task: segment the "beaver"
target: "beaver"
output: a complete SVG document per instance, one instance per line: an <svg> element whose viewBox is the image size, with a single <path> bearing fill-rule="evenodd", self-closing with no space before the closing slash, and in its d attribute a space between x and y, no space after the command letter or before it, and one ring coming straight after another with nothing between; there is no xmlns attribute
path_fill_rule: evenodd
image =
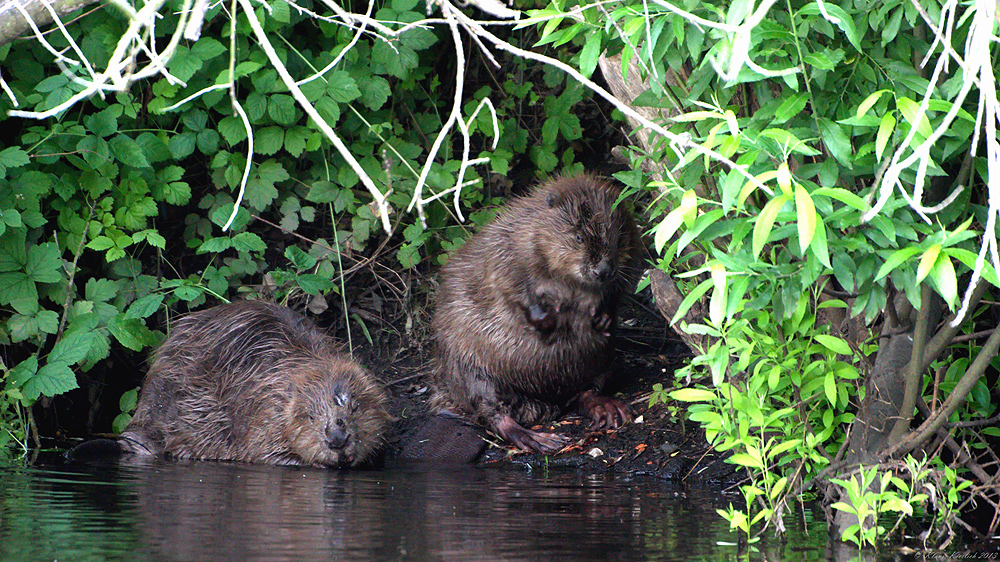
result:
<svg viewBox="0 0 1000 562"><path fill-rule="evenodd" d="M567 443L565 437L531 430L524 427L553 420L573 403L599 427L617 427L630 419L629 407L619 401L598 394L607 380L618 301L636 286L639 239L632 215L618 202L619 189L593 176L562 177L541 184L524 197L512 201L499 215L456 252L441 272L432 325L435 341L434 366L431 376L438 411L458 410L524 450L551 454Z"/></svg>
<svg viewBox="0 0 1000 562"><path fill-rule="evenodd" d="M285 465L356 466L370 460L380 449L390 418L385 407L387 395L371 374L339 353L333 341L307 318L283 306L257 301L240 301L186 315L175 324L157 353L145 378L135 414L118 441L123 453L196 459L241 461Z"/></svg>

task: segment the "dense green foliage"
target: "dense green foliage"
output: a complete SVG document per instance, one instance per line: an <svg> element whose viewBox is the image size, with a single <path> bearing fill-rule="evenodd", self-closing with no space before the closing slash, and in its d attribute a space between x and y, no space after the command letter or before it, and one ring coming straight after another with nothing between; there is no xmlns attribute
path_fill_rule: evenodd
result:
<svg viewBox="0 0 1000 562"><path fill-rule="evenodd" d="M415 267L428 257L436 261L465 237L468 230L455 219L451 195L426 207L426 225L406 210L430 146L450 108L455 66L447 32L431 27L414 27L392 41L370 33L353 42L355 31L336 22L315 20L281 0L255 9L282 61L296 79L317 78L299 85L388 199L395 220L393 237L387 240L368 191L292 98L241 14L232 37L228 12L216 3L199 40L180 44L167 69L180 83L160 78L135 83L130 91L82 101L64 114L42 121L6 118L0 162L0 341L6 346L0 369L0 452L26 440L29 408L42 396L55 396L77 387L77 378L117 350L143 352L162 338L159 328L171 312L216 303L249 286L266 287L278 300L343 292L341 272L354 272L380 260L388 271ZM582 127L570 108L585 96L580 86L566 87L565 76L515 59L505 58L506 79L476 60L470 66L463 114L467 120L483 97L491 96L498 117L499 143L493 148L493 121L485 110L469 124L475 157L489 157L489 165L477 169L505 176L514 165L543 172L578 169L570 142L582 137ZM0 48L4 76L22 110L46 111L81 91L82 66L61 71L38 41L24 40ZM123 31L126 20L106 6L68 27L92 66L102 68ZM431 166L425 193L453 187L462 158L456 144L447 141ZM394 27L425 18L425 6L417 0L392 0L376 7L373 17ZM485 190L482 180L463 191L460 203L475 223L489 219L489 211L477 210L507 186L493 180ZM226 89L205 89L227 81L231 67L235 74L234 96L245 110L253 131L253 151ZM253 161L238 215L229 231L221 230L231 214L249 157ZM172 2L155 29L165 37L174 30L180 3ZM135 402L134 392L122 396L123 413L114 424L120 430ZM513 40L533 42L531 29L512 33ZM338 66L316 74L347 49ZM67 45L58 34L48 38L57 49ZM4 95L0 108L5 115L14 104ZM350 320L369 337L361 317ZM480 179L475 169L465 173L465 181ZM119 373L137 382L139 373ZM531 171L518 174L532 182Z"/></svg>
<svg viewBox="0 0 1000 562"><path fill-rule="evenodd" d="M922 284L929 284L953 311L976 259L988 214L987 165L983 154L970 154L978 101L974 94L955 110L956 120L944 121L968 78L953 69L930 81L940 44L926 69L916 65L932 48L932 23L942 21L939 5L925 2L927 22L912 1L783 2L755 21L754 2L713 3L692 1L672 2L687 15L652 2L625 2L609 8L610 19L593 6L569 24L574 2L556 2L532 15L547 18L548 40L581 36L623 56L623 69L634 56L649 88L634 104L677 110L669 131L733 161L736 167L662 141L648 153L636 150L635 167L652 160L663 179L646 184L658 194L654 210L662 219L654 231L661 267L676 274L686 298L674 321L702 299L704 318L682 328L707 342L688 367L678 371L678 383L701 382L673 392L718 448L734 452L730 461L748 468L752 482L743 488L749 512L733 508L723 513L735 528L754 535L766 521L777 524L788 500L844 456L847 431L864 396L864 379L879 340L852 337L819 318L830 309L846 311L870 324L879 319L894 295L902 292L919 311ZM934 452L930 471L912 471L910 484L865 470L854 485L852 497L872 509L843 503L833 506L865 517L890 510L908 514L927 497L911 493L932 478L955 494L955 472ZM921 395L934 405L949 395L983 345L973 340L936 359L937 381L928 371ZM980 374L951 420L978 420L993 416L1000 400ZM925 149L926 167L914 163L900 172L901 189L877 190L896 151L904 157ZM963 331L996 327L995 313L983 306L967 315ZM969 35L972 5L960 20L949 44L959 52ZM987 446L980 436L1000 436L995 426L959 437L980 452ZM928 207L955 196L952 203L925 219L906 199L922 200ZM877 527L850 530L849 539L873 545ZM935 503L940 521L949 523L953 504ZM983 277L996 288L996 274L987 264ZM880 196L887 199L870 220L866 216ZM923 145L939 127L946 126L939 141ZM622 174L622 181L639 183L636 174ZM876 479L883 487L864 495ZM996 370L1000 359L985 356Z"/></svg>

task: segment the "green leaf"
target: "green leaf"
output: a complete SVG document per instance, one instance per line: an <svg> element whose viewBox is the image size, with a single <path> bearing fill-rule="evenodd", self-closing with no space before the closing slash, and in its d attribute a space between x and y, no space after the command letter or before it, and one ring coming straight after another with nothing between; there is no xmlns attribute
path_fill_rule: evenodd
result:
<svg viewBox="0 0 1000 562"><path fill-rule="evenodd" d="M29 278L38 283L55 283L65 278L62 269L63 263L61 259L58 247L53 243L45 243L28 247L27 258L24 269Z"/></svg>
<svg viewBox="0 0 1000 562"><path fill-rule="evenodd" d="M284 255L298 271L307 270L315 267L317 260L316 258L308 254L303 250L297 246L290 246L286 248Z"/></svg>
<svg viewBox="0 0 1000 562"><path fill-rule="evenodd" d="M123 108L119 105L114 105L104 110L84 118L84 122L89 130L95 135L102 138L108 137L118 132L118 118L123 114Z"/></svg>
<svg viewBox="0 0 1000 562"><path fill-rule="evenodd" d="M829 197L839 201L859 211L864 212L868 211L868 206L861 197L845 189L841 188L821 187L813 192L813 197Z"/></svg>
<svg viewBox="0 0 1000 562"><path fill-rule="evenodd" d="M48 363L61 362L67 365L73 365L83 360L90 348L94 333L90 331L79 331L63 338L56 343L46 359Z"/></svg>
<svg viewBox="0 0 1000 562"><path fill-rule="evenodd" d="M213 129L205 129L197 133L196 140L197 149L203 154L208 155L213 155L218 151L220 138L219 133Z"/></svg>
<svg viewBox="0 0 1000 562"><path fill-rule="evenodd" d="M0 165L1 165L7 168L14 168L24 166L30 163L30 159L27 153L18 146L12 146L0 151Z"/></svg>
<svg viewBox="0 0 1000 562"><path fill-rule="evenodd" d="M833 269L830 261L829 250L827 240L827 229L817 214L817 221L815 233L810 248L821 264L828 268Z"/></svg>
<svg viewBox="0 0 1000 562"><path fill-rule="evenodd" d="M87 281L85 288L85 295L87 300L95 302L108 302L118 294L118 286L114 281L107 279L92 278Z"/></svg>
<svg viewBox="0 0 1000 562"><path fill-rule="evenodd" d="M306 293L312 295L318 295L326 292L332 289L332 284L331 280L316 274L303 274L296 277L296 284Z"/></svg>
<svg viewBox="0 0 1000 562"><path fill-rule="evenodd" d="M306 127L298 126L288 129L284 134L284 147L287 152L293 156L298 157L305 150L308 139L311 133Z"/></svg>
<svg viewBox="0 0 1000 562"><path fill-rule="evenodd" d="M194 153L197 146L197 135L193 132L185 132L171 136L168 142L168 149L172 156L176 160L182 160Z"/></svg>
<svg viewBox="0 0 1000 562"><path fill-rule="evenodd" d="M666 244L683 222L684 218L684 210L681 208L675 208L655 227L654 236L654 242L657 253L661 255Z"/></svg>
<svg viewBox="0 0 1000 562"><path fill-rule="evenodd" d="M37 303L32 314L14 314L8 321L8 326L10 330L11 341L16 342L24 341L31 338L48 334L54 334L58 329L58 316L55 312L47 310L37 311Z"/></svg>
<svg viewBox="0 0 1000 562"><path fill-rule="evenodd" d="M727 283L726 285L727 272L724 265L717 262L712 264L710 268L712 284L714 289L710 298L709 312L712 323L717 326L721 325L725 319L726 315L727 293Z"/></svg>
<svg viewBox="0 0 1000 562"><path fill-rule="evenodd" d="M852 169L851 157L852 149L849 137L845 132L843 127L826 118L818 118L820 137L830 152L839 163L849 169Z"/></svg>
<svg viewBox="0 0 1000 562"><path fill-rule="evenodd" d="M202 36L191 48L191 53L198 58L204 61L215 57L225 53L227 49L217 40L210 37Z"/></svg>
<svg viewBox="0 0 1000 562"><path fill-rule="evenodd" d="M775 118L772 123L776 125L784 123L793 117L799 114L805 106L809 99L809 94L806 92L800 92L800 93L788 96L775 111Z"/></svg>
<svg viewBox="0 0 1000 562"><path fill-rule="evenodd" d="M133 241L137 243L145 240L149 245L162 250L165 249L165 238L156 231L151 229L147 229L133 235Z"/></svg>
<svg viewBox="0 0 1000 562"><path fill-rule="evenodd" d="M217 129L229 145L232 146L246 140L247 136L246 129L243 122L239 117L227 116L219 121Z"/></svg>
<svg viewBox="0 0 1000 562"><path fill-rule="evenodd" d="M821 153L805 142L799 139L787 130L779 128L770 128L760 133L761 137L772 139L780 145L785 153L797 153L809 156L814 156Z"/></svg>
<svg viewBox="0 0 1000 562"><path fill-rule="evenodd" d="M885 262L880 268L873 281L880 280L907 260L921 252L921 249L917 247L906 247L894 252Z"/></svg>
<svg viewBox="0 0 1000 562"><path fill-rule="evenodd" d="M771 233L777 215L783 206L790 198L787 194L782 193L768 202L762 210L755 221L753 230L752 249L753 255L755 259L759 256Z"/></svg>
<svg viewBox="0 0 1000 562"><path fill-rule="evenodd" d="M952 247L944 249L946 254L958 260L966 266L970 271L974 269L977 258L976 254L968 250ZM988 258L984 262L981 272L983 279L995 286L1000 287L1000 282Z"/></svg>
<svg viewBox="0 0 1000 562"><path fill-rule="evenodd" d="M361 96L361 92L357 84L347 71L338 70L328 74L327 92L333 99L339 103L348 103L355 100Z"/></svg>
<svg viewBox="0 0 1000 562"><path fill-rule="evenodd" d="M294 99L291 96L283 94L274 94L269 97L267 107L268 115L277 123L281 125L292 125L296 120L296 107Z"/></svg>
<svg viewBox="0 0 1000 562"><path fill-rule="evenodd" d="M595 36L585 41L583 49L580 52L580 63L579 61L580 72L586 77L590 77L596 68L601 50L601 41Z"/></svg>
<svg viewBox="0 0 1000 562"><path fill-rule="evenodd" d="M8 380L13 384L14 388L20 388L37 373L38 367L38 358L35 354L19 363L7 373Z"/></svg>
<svg viewBox="0 0 1000 562"><path fill-rule="evenodd" d="M397 253L397 259L403 268L408 269L415 267L420 261L421 257L419 251L419 245L409 243L411 244L404 244Z"/></svg>
<svg viewBox="0 0 1000 562"><path fill-rule="evenodd" d="M803 63L815 68L828 71L836 68L836 61L830 57L828 52L824 51L819 51L806 54L803 57Z"/></svg>
<svg viewBox="0 0 1000 562"><path fill-rule="evenodd" d="M138 400L138 388L124 392L120 398L119 405L121 412L132 412L136 408Z"/></svg>
<svg viewBox="0 0 1000 562"><path fill-rule="evenodd" d="M257 234L250 232L242 232L232 237L232 247L238 251L249 252L262 252L266 250L267 246Z"/></svg>
<svg viewBox="0 0 1000 562"><path fill-rule="evenodd" d="M693 289L686 295L674 316L670 321L671 326L675 324L686 315L695 302L697 302L713 285L711 280L706 279Z"/></svg>
<svg viewBox="0 0 1000 562"><path fill-rule="evenodd" d="M76 376L66 363L50 361L41 367L36 374L27 381L22 389L24 396L30 400L35 401L42 395L51 397L78 388Z"/></svg>
<svg viewBox="0 0 1000 562"><path fill-rule="evenodd" d="M196 252L197 254L210 253L218 253L227 250L233 246L231 238L226 237L218 237L214 238L211 238L203 242L198 248Z"/></svg>
<svg viewBox="0 0 1000 562"><path fill-rule="evenodd" d="M745 453L735 453L727 460L728 462L742 466L759 470L765 470L761 460Z"/></svg>
<svg viewBox="0 0 1000 562"><path fill-rule="evenodd" d="M107 327L110 334L120 343L127 348L137 352L142 351L145 346L151 346L156 344L158 339L145 325L141 320L134 318L127 318L125 314L118 314L108 322Z"/></svg>
<svg viewBox="0 0 1000 562"><path fill-rule="evenodd" d="M864 52L861 45L859 34L853 20L843 8L831 2L824 2L824 8L828 16L835 19L831 22L841 30L855 49L859 52ZM812 2L801 9L798 13L800 15L821 15L817 2Z"/></svg>
<svg viewBox="0 0 1000 562"><path fill-rule="evenodd" d="M278 152L282 147L284 142L285 128L277 126L271 126L258 130L255 135L255 140L254 149L256 153L267 155L272 155Z"/></svg>
<svg viewBox="0 0 1000 562"><path fill-rule="evenodd" d="M125 313L125 318L132 319L143 319L147 318L157 311L161 305L164 299L164 295L159 293L152 293L144 296L133 302L128 308Z"/></svg>
<svg viewBox="0 0 1000 562"><path fill-rule="evenodd" d="M122 134L118 134L110 140L108 144L111 155L120 162L128 166L135 168L149 168L150 166L140 146L129 136Z"/></svg>
<svg viewBox="0 0 1000 562"><path fill-rule="evenodd" d="M357 79L358 88L361 93L360 102L369 109L375 111L381 109L388 99L391 92L389 82L384 78L380 76L366 76Z"/></svg>
<svg viewBox="0 0 1000 562"><path fill-rule="evenodd" d="M12 304L19 312L23 312L27 309L38 309L38 295L36 285L24 272L19 272L0 273L0 304Z"/></svg>

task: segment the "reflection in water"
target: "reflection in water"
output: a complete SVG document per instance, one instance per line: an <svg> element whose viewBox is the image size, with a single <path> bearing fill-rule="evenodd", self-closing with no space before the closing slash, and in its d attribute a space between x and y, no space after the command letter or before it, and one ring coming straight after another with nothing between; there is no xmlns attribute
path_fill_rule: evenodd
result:
<svg viewBox="0 0 1000 562"><path fill-rule="evenodd" d="M202 462L181 463L150 460L137 464L74 465L47 469L0 469L0 560L82 560L444 560L467 561L520 560L677 560L737 560L735 547L718 543L735 539L714 509L729 501L708 490L697 493L651 478L625 479L611 475L584 475L573 472L539 474L484 468L397 467L378 471L342 471ZM820 524L809 540L814 548L786 552L785 560L821 560L825 535Z"/></svg>

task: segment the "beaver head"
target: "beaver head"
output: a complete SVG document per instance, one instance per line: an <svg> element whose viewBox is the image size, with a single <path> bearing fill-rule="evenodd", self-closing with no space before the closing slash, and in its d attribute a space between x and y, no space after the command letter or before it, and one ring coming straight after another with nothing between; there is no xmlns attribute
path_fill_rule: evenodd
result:
<svg viewBox="0 0 1000 562"><path fill-rule="evenodd" d="M540 235L535 240L535 251L556 275L569 277L586 287L601 289L607 288L620 279L624 268L629 267L636 249L635 227L629 212L620 205L616 205L619 193L618 189L593 177L584 176L573 178L562 178L544 185L540 194L548 211L540 214L548 227L535 229Z"/></svg>
<svg viewBox="0 0 1000 562"><path fill-rule="evenodd" d="M390 418L384 408L385 396L383 391L372 383L369 376L361 368L346 362L337 362L333 364L300 368L295 374L286 418L287 422L284 433L291 454L303 464L337 467L359 465L369 459L381 446L384 433Z"/></svg>

